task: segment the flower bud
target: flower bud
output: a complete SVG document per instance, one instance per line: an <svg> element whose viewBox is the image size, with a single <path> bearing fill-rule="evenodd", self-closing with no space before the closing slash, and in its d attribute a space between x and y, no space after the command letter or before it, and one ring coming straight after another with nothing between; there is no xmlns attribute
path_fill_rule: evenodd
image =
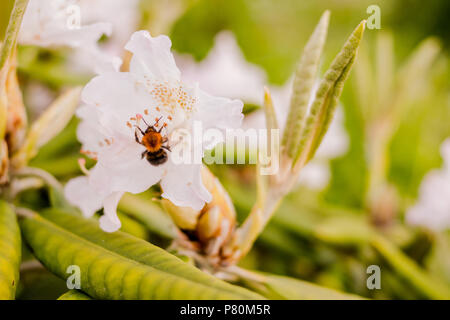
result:
<svg viewBox="0 0 450 320"><path fill-rule="evenodd" d="M5 137L11 154L19 148L22 144L26 133L27 121L27 117L21 91L19 85L16 72L16 60L14 56L12 60L8 73L5 86L6 88L7 118L6 129L6 133Z"/></svg>
<svg viewBox="0 0 450 320"><path fill-rule="evenodd" d="M230 238L236 223L236 215L234 207L228 194L219 181L205 166L202 170L202 180L205 187L212 194L212 201L206 204L202 209L197 211L187 207L178 207L168 200L164 199L162 201L163 206L178 227L183 230L189 232L191 241L198 243L201 251L205 253L207 257L215 257L217 261L220 261L220 253L223 246Z"/></svg>

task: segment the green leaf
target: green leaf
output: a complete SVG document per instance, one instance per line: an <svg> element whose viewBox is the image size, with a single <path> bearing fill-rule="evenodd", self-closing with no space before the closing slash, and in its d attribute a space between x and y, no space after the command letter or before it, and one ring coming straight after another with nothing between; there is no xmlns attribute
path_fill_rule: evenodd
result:
<svg viewBox="0 0 450 320"><path fill-rule="evenodd" d="M246 279L246 283L253 289L270 299L306 300L352 300L365 299L359 296L340 292L336 290L324 287L311 283L297 279L281 276L266 274L261 274L264 280L263 282L259 282Z"/></svg>
<svg viewBox="0 0 450 320"><path fill-rule="evenodd" d="M316 95L304 124L300 139L298 150L294 160L294 166L297 165L301 168L311 159L321 142L330 124L345 82L356 56L359 45L361 41L366 21L362 21L350 36L324 76L316 93Z"/></svg>
<svg viewBox="0 0 450 320"><path fill-rule="evenodd" d="M92 300L90 297L77 290L69 290L69 291L65 293L58 298L58 300Z"/></svg>
<svg viewBox="0 0 450 320"><path fill-rule="evenodd" d="M39 148L44 145L59 134L66 126L72 118L78 105L82 88L80 87L75 87L64 93L53 102L38 119L34 122L29 131L23 146L14 156L12 160L18 168L23 166L38 153Z"/></svg>
<svg viewBox="0 0 450 320"><path fill-rule="evenodd" d="M163 211L163 209L156 204L150 198L148 192L144 195L135 195L126 193L121 199L119 203L118 209L140 222L152 232L165 238L172 239L176 237L176 227L167 213ZM145 196L149 197L147 200Z"/></svg>
<svg viewBox="0 0 450 320"><path fill-rule="evenodd" d="M9 300L15 299L15 293L19 278L19 268L21 257L21 244L20 231L17 222L16 216L14 212L8 204L2 200L0 200L0 300Z"/></svg>
<svg viewBox="0 0 450 320"><path fill-rule="evenodd" d="M106 233L101 230L96 222L69 215L59 210L48 210L43 213L45 218L38 215L21 220L21 225L24 237L34 252L36 256L48 269L60 277L66 278L70 275L66 273L67 266L78 265L81 271L81 289L92 297L98 299L257 299L262 297L254 293L239 287L228 284L202 272L163 250L147 242L122 232Z"/></svg>
<svg viewBox="0 0 450 320"><path fill-rule="evenodd" d="M62 294L67 291L67 285L65 281L56 276L45 268L36 260L30 260L22 263L20 267L20 280L16 295L16 299L21 300L55 300Z"/></svg>
<svg viewBox="0 0 450 320"><path fill-rule="evenodd" d="M358 216L342 216L332 217L325 219L315 228L314 235L319 239L325 242L337 245L348 246L354 245L356 246L365 244L369 242L371 236L374 231L371 226L367 221L367 217L362 215Z"/></svg>
<svg viewBox="0 0 450 320"><path fill-rule="evenodd" d="M282 145L285 147L289 157L294 158L298 151L298 147L306 113L318 71L320 59L326 39L329 21L330 11L325 11L306 45L296 71L294 80L289 113L283 137Z"/></svg>
<svg viewBox="0 0 450 320"><path fill-rule="evenodd" d="M277 120L276 113L274 107L272 98L269 90L266 86L264 89L264 107L266 123L266 127L269 132L268 135L270 138L270 130L275 129L279 129L279 125Z"/></svg>
<svg viewBox="0 0 450 320"><path fill-rule="evenodd" d="M371 239L371 244L377 251L392 267L400 276L406 280L417 289L431 299L450 299L450 287L431 276L426 271L422 269L411 259L389 241L382 236L374 234Z"/></svg>
<svg viewBox="0 0 450 320"><path fill-rule="evenodd" d="M118 217L121 222L121 231L124 232L141 239L148 240L149 236L149 233L147 228L140 223L135 220L127 215L120 212L117 212Z"/></svg>

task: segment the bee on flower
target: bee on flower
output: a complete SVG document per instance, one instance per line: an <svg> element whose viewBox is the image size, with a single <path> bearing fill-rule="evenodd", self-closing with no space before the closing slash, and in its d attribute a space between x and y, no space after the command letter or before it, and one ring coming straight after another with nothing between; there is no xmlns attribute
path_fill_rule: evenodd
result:
<svg viewBox="0 0 450 320"><path fill-rule="evenodd" d="M222 130L239 127L243 118L242 111L243 105L242 101L212 96L201 90L198 85L183 82L170 49L172 41L166 36L153 37L146 31L138 31L133 34L125 49L132 53L129 72L120 72L116 71L103 73L90 81L82 91L82 100L85 105L78 110L77 115L82 120L78 128L77 135L82 144L82 152L97 161L96 165L84 176L73 179L66 185L65 194L70 202L80 207L85 216L90 216L103 207L104 213L100 220L101 227L106 231L114 231L121 227L116 214L117 204L124 192L141 193L159 182L163 191L162 196L177 206L190 207L196 210L202 209L206 203L211 201L211 194L204 186L201 177L202 164L194 162L190 163L176 161L173 146L182 145L184 152L193 153L194 147L202 141L194 141L186 146L177 139L175 133L183 130L188 133L192 132L195 121L201 123L204 129L212 128Z"/></svg>

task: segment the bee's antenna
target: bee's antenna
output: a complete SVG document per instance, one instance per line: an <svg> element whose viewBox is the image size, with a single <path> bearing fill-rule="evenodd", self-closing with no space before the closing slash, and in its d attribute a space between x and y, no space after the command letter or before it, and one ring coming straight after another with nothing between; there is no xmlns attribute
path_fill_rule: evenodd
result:
<svg viewBox="0 0 450 320"><path fill-rule="evenodd" d="M164 116L160 116L155 122L154 126L156 126L163 117Z"/></svg>
<svg viewBox="0 0 450 320"><path fill-rule="evenodd" d="M165 127L166 129L167 124L168 123L164 123L160 128L158 131L159 134Z"/></svg>
<svg viewBox="0 0 450 320"><path fill-rule="evenodd" d="M150 126L142 116L142 119L147 126L147 127L151 127Z"/></svg>

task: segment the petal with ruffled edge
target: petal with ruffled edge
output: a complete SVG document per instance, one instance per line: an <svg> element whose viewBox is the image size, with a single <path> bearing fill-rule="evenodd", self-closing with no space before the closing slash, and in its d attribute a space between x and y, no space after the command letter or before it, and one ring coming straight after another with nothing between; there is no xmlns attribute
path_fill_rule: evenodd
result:
<svg viewBox="0 0 450 320"><path fill-rule="evenodd" d="M155 104L154 98L149 92L149 88L140 80L130 73L120 72L108 72L100 75L92 79L84 88L82 94L82 101L92 107L100 108L101 112L102 124L114 131L120 132L127 136L132 137L135 131L130 129L129 119L136 117L137 114L141 114Z"/></svg>
<svg viewBox="0 0 450 320"><path fill-rule="evenodd" d="M125 49L133 53L133 56L130 63L130 73L164 81L180 81L180 72L176 65L174 58L170 50L171 46L171 40L166 36L161 35L153 38L148 31L138 31L133 34L130 41L126 44Z"/></svg>
<svg viewBox="0 0 450 320"><path fill-rule="evenodd" d="M77 139L81 142L83 151L89 153L92 155L86 154L92 157L97 154L100 149L102 143L110 137L110 133L100 124L100 109L96 108L91 108L93 107L85 105L78 108L76 112L77 117L81 119L81 120L77 128Z"/></svg>
<svg viewBox="0 0 450 320"><path fill-rule="evenodd" d="M212 200L212 196L203 184L201 177L201 172L202 164L176 164L170 163L168 166L167 171L161 181L161 186L163 190L162 196L178 206L185 207L190 207L196 210L201 210L206 202L210 202Z"/></svg>
<svg viewBox="0 0 450 320"><path fill-rule="evenodd" d="M243 106L243 102L239 100L234 100L226 98L212 96L201 90L198 90L198 96L197 111L192 119L202 122L204 129L212 128L227 129L240 127L244 116L242 113Z"/></svg>
<svg viewBox="0 0 450 320"><path fill-rule="evenodd" d="M80 208L82 212L85 217L91 217L94 213L102 208L102 199L101 195L96 192L89 184L88 177L84 176L80 176L72 179L66 184L64 191L65 196L69 203Z"/></svg>
<svg viewBox="0 0 450 320"><path fill-rule="evenodd" d="M75 25L71 27L68 22L70 18L68 13L72 6L77 5L77 1L60 1L30 0L23 19L18 39L19 43L44 47L64 47L79 48L78 54L83 57L84 65L97 73L101 73L109 71L118 71L122 62L120 58L108 55L101 52L97 44L102 35L111 36L113 27L111 23L101 22L79 26Z"/></svg>

